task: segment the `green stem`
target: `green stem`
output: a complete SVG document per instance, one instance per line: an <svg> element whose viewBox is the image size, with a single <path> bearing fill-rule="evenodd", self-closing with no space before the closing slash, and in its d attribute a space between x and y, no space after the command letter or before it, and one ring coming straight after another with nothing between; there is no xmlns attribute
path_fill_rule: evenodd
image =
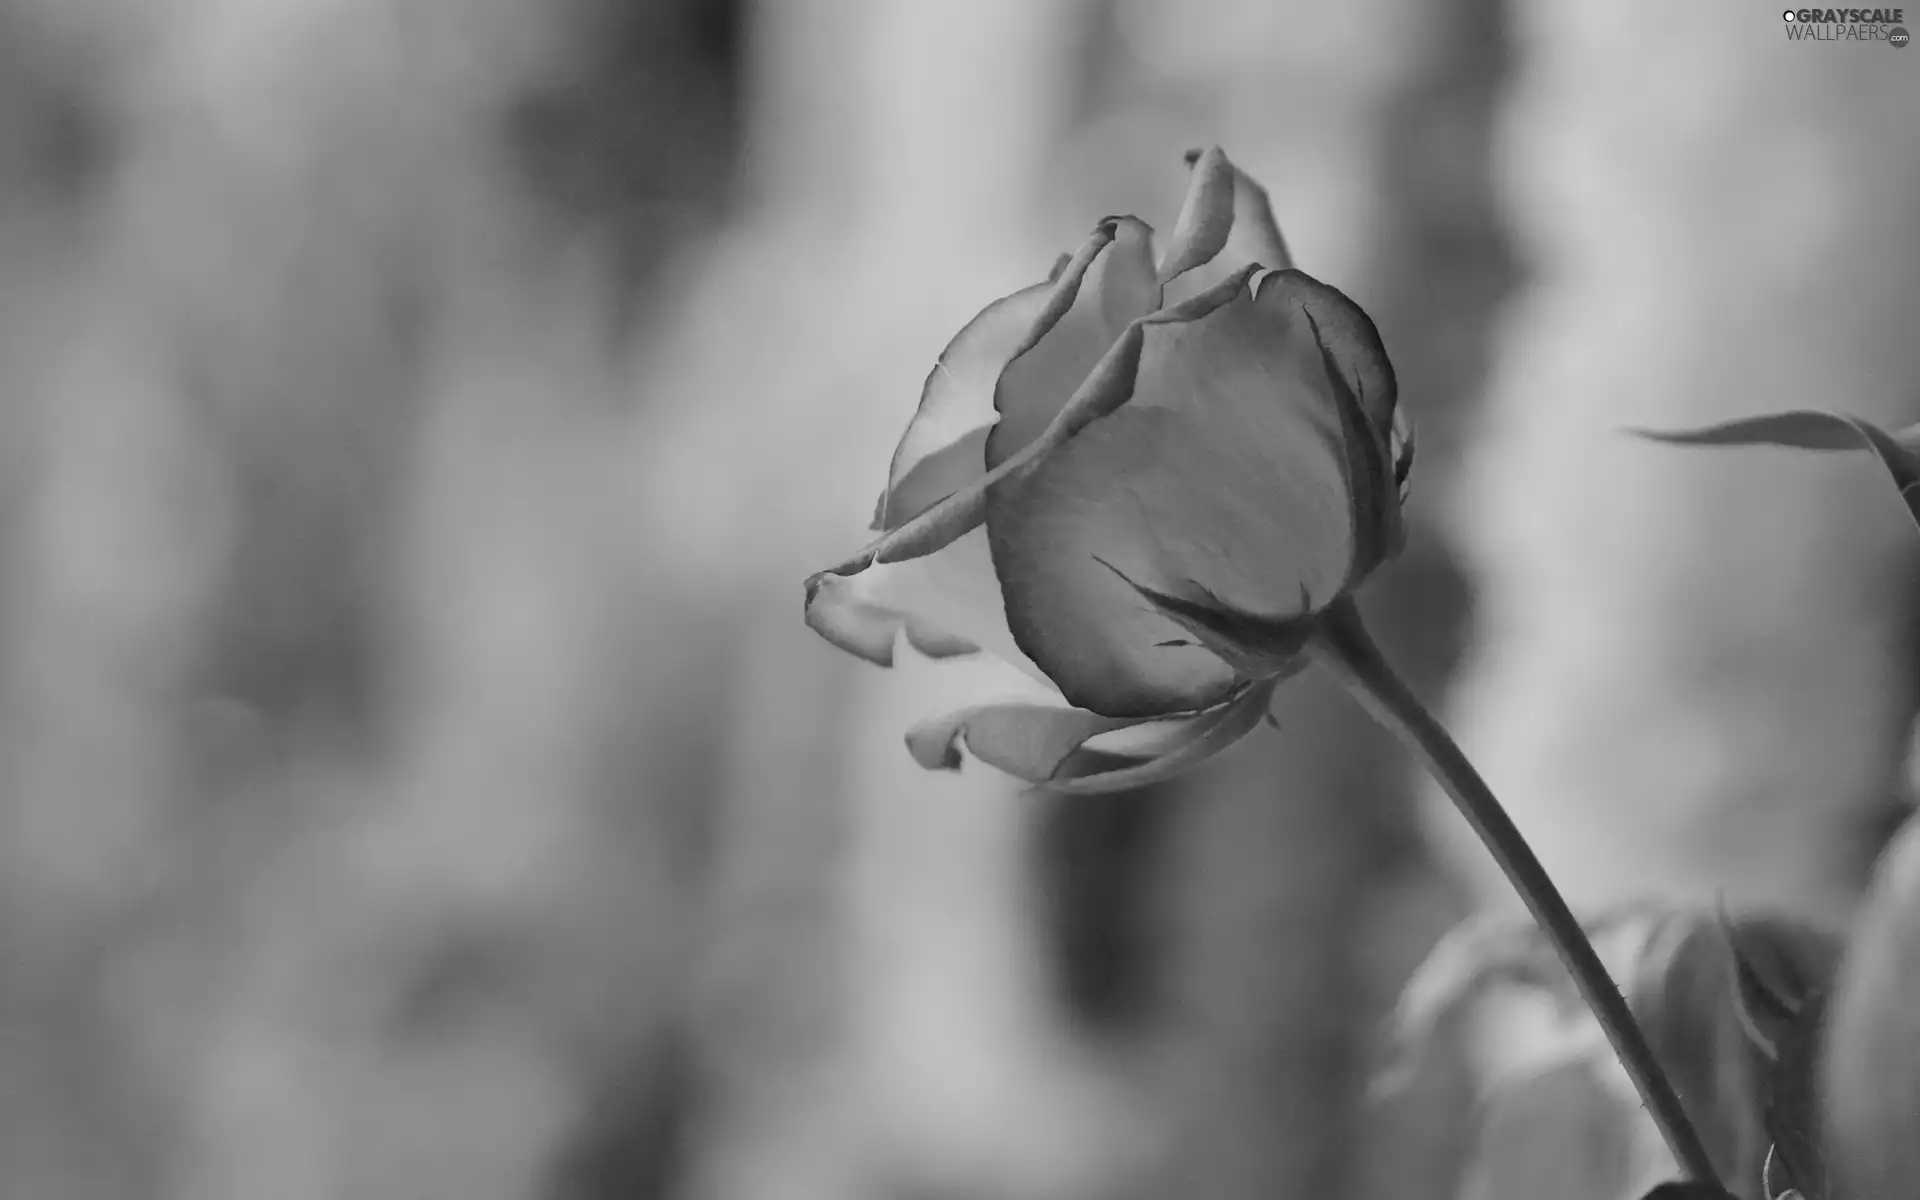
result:
<svg viewBox="0 0 1920 1200"><path fill-rule="evenodd" d="M1577 988L1600 1025L1682 1170L1694 1180L1721 1186L1704 1145L1626 1003L1564 899L1501 804L1447 732L1385 661L1349 598L1326 611L1309 651L1332 671L1376 719L1402 739L1446 791L1514 886L1574 979Z"/></svg>

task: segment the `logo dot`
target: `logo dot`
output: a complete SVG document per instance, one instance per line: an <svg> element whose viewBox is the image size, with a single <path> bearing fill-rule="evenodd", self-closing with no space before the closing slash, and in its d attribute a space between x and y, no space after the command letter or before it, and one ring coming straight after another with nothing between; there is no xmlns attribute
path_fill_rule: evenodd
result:
<svg viewBox="0 0 1920 1200"><path fill-rule="evenodd" d="M1796 13L1792 10L1787 10L1783 12L1783 20L1790 23L1796 19Z"/></svg>

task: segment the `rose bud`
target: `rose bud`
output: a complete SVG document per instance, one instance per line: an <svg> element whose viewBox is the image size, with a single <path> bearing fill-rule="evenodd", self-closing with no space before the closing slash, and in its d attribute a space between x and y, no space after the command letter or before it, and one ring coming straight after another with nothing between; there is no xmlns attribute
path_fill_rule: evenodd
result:
<svg viewBox="0 0 1920 1200"><path fill-rule="evenodd" d="M1190 155L1191 186L1164 253L1155 261L1152 228L1134 217L1108 218L1043 281L993 303L962 329L940 356L896 451L866 549L806 581L807 623L838 648L890 666L898 635L925 655L996 654L1032 676L1041 700L984 705L917 724L908 734L909 749L925 767L957 769L962 750L1030 783L1086 792L1135 786L1186 768L1240 739L1261 721L1276 683L1296 669L1313 622L1399 549L1412 440L1397 413L1395 375L1371 319L1342 292L1294 269L1262 189L1216 149Z"/></svg>

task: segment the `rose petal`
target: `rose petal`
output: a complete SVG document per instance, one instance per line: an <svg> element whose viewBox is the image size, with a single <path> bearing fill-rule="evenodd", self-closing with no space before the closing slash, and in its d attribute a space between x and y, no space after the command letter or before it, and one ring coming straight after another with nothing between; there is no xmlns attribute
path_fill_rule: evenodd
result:
<svg viewBox="0 0 1920 1200"><path fill-rule="evenodd" d="M1263 301L1285 305L1288 310L1310 320L1325 351L1346 385L1351 389L1383 445L1392 441L1397 401L1397 380L1385 347L1373 321L1360 306L1338 289L1299 270L1285 269L1261 276L1255 289Z"/></svg>
<svg viewBox="0 0 1920 1200"><path fill-rule="evenodd" d="M1004 602L992 565L984 529L978 527L932 554L901 561L875 564L851 576L823 574L808 596L807 624L835 645L879 665L892 666L892 630L904 628L915 647L936 658L983 649L1051 687L1044 674L1016 645L1006 624Z"/></svg>
<svg viewBox="0 0 1920 1200"><path fill-rule="evenodd" d="M1186 157L1190 170L1189 186L1159 270L1159 279L1164 285L1187 271L1213 260L1227 244L1235 216L1235 168L1217 146L1188 152Z"/></svg>
<svg viewBox="0 0 1920 1200"><path fill-rule="evenodd" d="M1088 425L1118 409L1131 396L1144 338L1138 321L1121 336L1043 433L980 479L890 531L884 533L852 557L805 580L808 624L830 640L864 656L861 643L853 640L844 632L849 623L817 605L830 605L847 593L833 581L862 574L880 565L905 562L936 553L978 528L985 517L989 493L1081 433ZM1153 319L1183 319L1221 301L1210 293ZM1221 295L1234 289L1222 287Z"/></svg>
<svg viewBox="0 0 1920 1200"><path fill-rule="evenodd" d="M1259 685L1218 707L1175 720L1110 718L1076 709L1032 704L987 704L919 723L908 732L907 743L916 760L929 769L959 769L963 748L984 763L1031 784L1065 792L1098 793L1142 786L1184 771L1235 743L1257 726L1271 698L1271 686ZM1152 725L1154 756L1142 762L1138 757L1113 755L1111 738Z"/></svg>
<svg viewBox="0 0 1920 1200"><path fill-rule="evenodd" d="M1254 685L1239 697L1187 722L1182 730L1172 734L1155 755L1143 761L1103 766L1092 755L1069 760L1047 785L1049 790L1067 793L1096 794L1141 787L1180 775L1239 742L1254 730L1268 714L1275 684L1272 680ZM1104 750L1114 734L1090 740L1086 750Z"/></svg>
<svg viewBox="0 0 1920 1200"><path fill-rule="evenodd" d="M891 530L985 473L985 443L993 418L991 399L994 382L1043 309L1052 286L1042 284L997 301L965 327L943 353L924 384L920 408L894 454L889 483L876 508L874 529Z"/></svg>
<svg viewBox="0 0 1920 1200"><path fill-rule="evenodd" d="M1347 583L1350 588L1399 551L1404 539L1402 508L1412 458L1411 427L1397 408L1397 381L1376 327L1362 309L1340 291L1296 270L1267 273L1255 281L1255 293L1265 298L1269 292L1313 329L1336 393L1346 437L1356 548Z"/></svg>
<svg viewBox="0 0 1920 1200"><path fill-rule="evenodd" d="M1116 342L1068 404L1040 436L977 481L879 537L850 558L805 580L805 590L809 606L827 578L853 576L880 564L906 561L935 553L978 527L985 517L990 489L1016 476L1084 430L1090 423L1114 411L1130 397L1144 339L1138 322Z"/></svg>
<svg viewBox="0 0 1920 1200"><path fill-rule="evenodd" d="M943 351L924 383L920 403L891 460L888 487L876 508L874 529L893 530L945 497L977 480L986 470L984 451L987 432L997 419L994 390L1007 364L1045 337L1072 310L1086 276L1115 236L1114 222L1102 222L1074 255L1056 262L1048 280L992 303L963 328Z"/></svg>
<svg viewBox="0 0 1920 1200"><path fill-rule="evenodd" d="M996 704L979 706L917 723L906 734L907 745L917 762L928 769L958 770L963 762L963 746L987 764L1032 784L1043 783L1052 778L1067 758L1094 736L1125 727L1129 721L1098 716L1078 709L1031 704Z"/></svg>
<svg viewBox="0 0 1920 1200"><path fill-rule="evenodd" d="M1214 293L1219 302L1157 315L1142 323L1143 347L1132 398L989 495L987 526L1015 640L1076 706L1115 717L1204 708L1220 700L1236 677L1216 655L1193 644L1189 630L1145 602L1129 583L1275 623L1320 610L1345 590L1356 550L1347 443L1326 359L1311 323L1293 318L1294 293L1278 289L1255 296L1230 282Z"/></svg>
<svg viewBox="0 0 1920 1200"><path fill-rule="evenodd" d="M1070 309L1046 335L1005 366L993 391L993 406L1000 416L987 441L986 466L994 468L1030 442L1053 420L1129 325L1160 306L1160 289L1153 270L1151 228L1133 217L1113 219L1114 239L1095 259Z"/></svg>
<svg viewBox="0 0 1920 1200"><path fill-rule="evenodd" d="M1216 146L1202 151L1190 151L1187 158L1192 169L1188 193L1159 272L1169 302L1195 295L1253 264L1274 270L1292 267L1292 258L1273 215L1267 193L1253 178L1232 164Z"/></svg>
<svg viewBox="0 0 1920 1200"><path fill-rule="evenodd" d="M980 647L963 638L944 632L898 609L861 599L854 585L865 576L823 576L807 603L807 624L835 647L882 667L894 666L896 641L903 631L917 650L933 659L978 653Z"/></svg>

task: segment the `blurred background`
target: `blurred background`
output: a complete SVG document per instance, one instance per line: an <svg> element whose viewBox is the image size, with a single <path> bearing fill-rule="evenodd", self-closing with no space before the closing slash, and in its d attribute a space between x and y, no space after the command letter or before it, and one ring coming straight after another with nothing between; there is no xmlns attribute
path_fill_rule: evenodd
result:
<svg viewBox="0 0 1920 1200"><path fill-rule="evenodd" d="M839 655L801 626L800 579L858 546L889 453L939 348L985 302L1028 283L1110 211L1171 224L1189 145L1218 143L1265 182L1302 267L1354 295L1380 323L1421 436L1410 547L1366 598L1384 644L1422 692L1447 701L1462 738L1580 902L1666 889L1843 914L1895 813L1912 703L1910 529L1862 464L1662 452L1616 430L1812 405L1919 418L1920 53L1873 43L1787 44L1777 9L1725 0L1662 9L1562 0L0 0L0 1200L1045 1200L1447 1196L1475 1144L1474 1062L1513 1040L1442 1047L1406 1095L1367 1100L1382 1014L1439 932L1504 889L1393 748L1316 676L1288 685L1270 730L1177 785L1078 801L1019 794L989 773L923 774L899 743L909 721L962 692L938 666L880 671Z"/></svg>

